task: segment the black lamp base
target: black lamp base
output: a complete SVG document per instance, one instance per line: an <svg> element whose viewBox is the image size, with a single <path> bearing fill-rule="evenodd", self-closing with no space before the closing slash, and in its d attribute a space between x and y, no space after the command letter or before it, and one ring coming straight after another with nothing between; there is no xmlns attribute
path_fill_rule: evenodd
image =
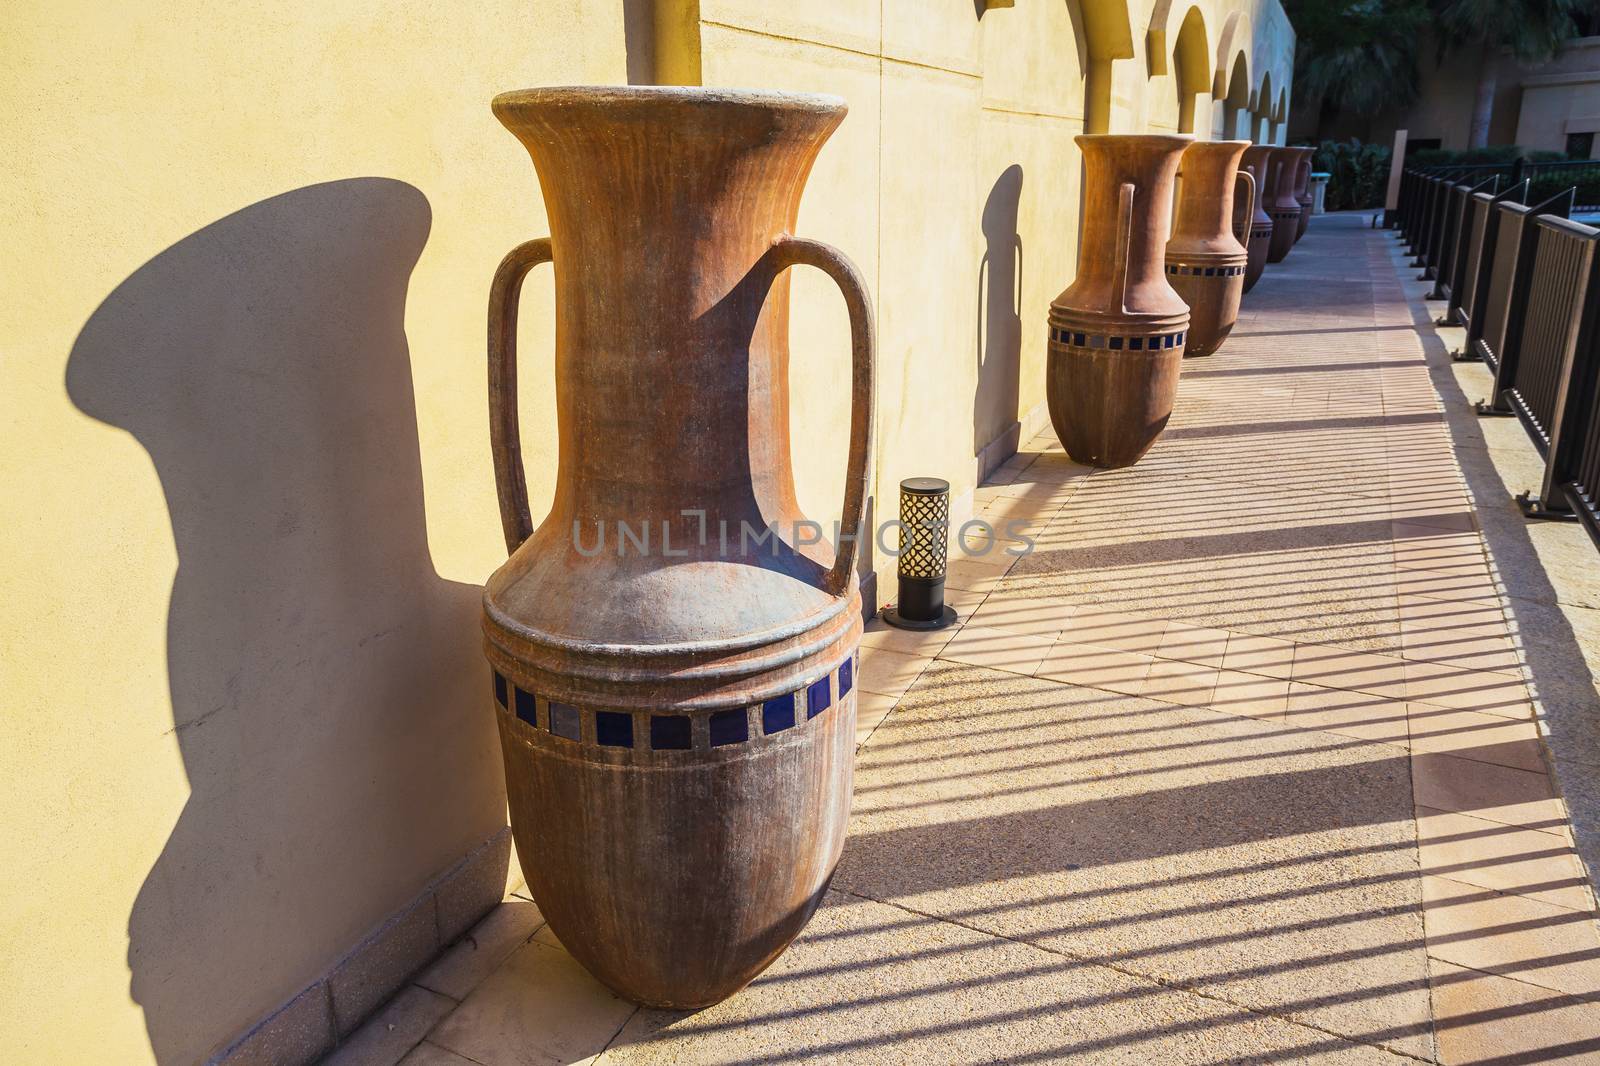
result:
<svg viewBox="0 0 1600 1066"><path fill-rule="evenodd" d="M945 628L955 623L958 617L957 611L945 604L939 616L927 621L903 618L897 608L892 606L883 610L879 615L886 624L895 628L910 630L935 630Z"/></svg>

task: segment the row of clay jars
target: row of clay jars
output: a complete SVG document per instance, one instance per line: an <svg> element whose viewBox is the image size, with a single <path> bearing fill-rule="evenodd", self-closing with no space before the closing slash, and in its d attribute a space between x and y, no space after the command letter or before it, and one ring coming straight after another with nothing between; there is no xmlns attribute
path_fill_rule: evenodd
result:
<svg viewBox="0 0 1600 1066"><path fill-rule="evenodd" d="M1088 465L1110 468L1132 465L1147 452L1169 421L1183 354L1208 355L1219 347L1234 324L1251 264L1248 244L1256 245L1255 281L1267 261L1281 261L1298 235L1303 209L1296 197L1296 179L1311 150L1250 145L1243 141L1197 143L1187 135L1086 135L1076 138L1084 157L1084 224L1077 278L1050 306L1046 392L1052 423L1070 458ZM1242 216L1251 220L1248 243L1234 232L1235 185L1251 189ZM1172 241L1167 241L1168 218L1180 159L1185 182ZM1255 153L1241 182L1239 167L1247 149Z"/></svg>
<svg viewBox="0 0 1600 1066"><path fill-rule="evenodd" d="M1271 170L1269 181L1272 192L1265 194L1265 209L1274 226L1266 261L1273 263L1282 261L1299 238L1303 221L1309 216L1309 199L1303 205L1296 192L1302 167L1309 175L1309 158L1314 149L1310 148L1279 147L1270 149L1269 166Z"/></svg>

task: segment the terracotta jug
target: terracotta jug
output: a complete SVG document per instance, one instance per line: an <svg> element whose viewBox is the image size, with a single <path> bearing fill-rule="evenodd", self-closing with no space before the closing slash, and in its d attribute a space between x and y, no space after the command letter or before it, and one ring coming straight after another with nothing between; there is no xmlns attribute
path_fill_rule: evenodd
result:
<svg viewBox="0 0 1600 1066"><path fill-rule="evenodd" d="M1295 242L1305 235L1311 215L1313 202L1313 195L1310 189L1310 176L1312 164L1312 157L1316 149L1311 147L1303 147L1295 149L1299 155L1296 163L1294 196L1301 209L1301 213L1297 223Z"/></svg>
<svg viewBox="0 0 1600 1066"><path fill-rule="evenodd" d="M1246 243L1248 254L1243 290L1248 293L1260 278L1265 268L1273 232L1273 221L1263 207L1270 189L1267 178L1271 146L1253 145L1245 150L1241 162L1241 174L1248 174L1252 180L1254 189L1250 215L1246 216L1241 213L1242 206L1236 197L1235 236Z"/></svg>
<svg viewBox="0 0 1600 1066"><path fill-rule="evenodd" d="M1178 206L1172 235L1166 246L1165 261L1168 282L1191 309L1185 357L1208 357L1220 347L1237 320L1248 256L1246 247L1234 237L1232 225L1238 164L1250 141L1196 141L1184 151L1180 160Z"/></svg>
<svg viewBox="0 0 1600 1066"><path fill-rule="evenodd" d="M1132 465L1150 448L1171 415L1190 311L1168 280L1163 263L1180 154L1194 141L1190 135L1077 135L1084 162L1084 210L1076 280L1050 304L1046 392L1052 423L1069 457L1081 463L1106 468Z"/></svg>
<svg viewBox="0 0 1600 1066"><path fill-rule="evenodd" d="M851 797L860 606L854 540L838 550L805 544L792 476L788 395L789 265L816 266L842 288L853 334L852 407L843 528L862 524L872 420L873 317L861 275L832 247L791 235L805 179L824 142L845 116L845 101L831 96L678 88L539 88L496 96L493 113L526 147L539 174L551 235L516 247L495 272L489 315L491 434L508 560L486 584L483 624L516 848L534 898L558 939L599 979L630 1000L653 1006L694 1009L730 996L778 956L815 911L842 849ZM530 267L553 259L556 296L555 398L559 453L553 508L536 530L531 523L518 439L515 345L518 289Z"/></svg>
<svg viewBox="0 0 1600 1066"><path fill-rule="evenodd" d="M1296 241L1302 208L1294 195L1295 174L1298 158L1298 149L1275 147L1270 149L1269 161L1270 173L1269 182L1271 191L1265 194L1267 199L1266 210L1274 225L1267 256L1268 263L1282 262Z"/></svg>

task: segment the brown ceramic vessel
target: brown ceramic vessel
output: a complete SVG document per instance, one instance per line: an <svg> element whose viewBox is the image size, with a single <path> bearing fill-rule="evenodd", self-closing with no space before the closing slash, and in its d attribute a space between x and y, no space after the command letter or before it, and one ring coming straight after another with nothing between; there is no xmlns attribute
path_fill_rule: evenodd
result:
<svg viewBox="0 0 1600 1066"><path fill-rule="evenodd" d="M861 623L853 541L837 553L801 538L789 448L789 265L818 267L842 287L854 338L849 465L841 517L847 530L862 522L871 431L873 317L862 278L835 249L791 235L808 170L847 109L838 97L678 88L553 88L501 94L492 109L534 159L551 234L517 247L498 268L490 295L489 336L492 445L509 559L486 584L483 626L516 848L534 898L557 938L598 978L631 1001L689 1009L717 1002L747 983L785 948L817 907L841 851L850 803L855 729L855 668ZM536 530L531 523L518 439L515 344L517 293L529 268L550 260L556 269L554 386L559 453L553 506Z"/></svg>
<svg viewBox="0 0 1600 1066"><path fill-rule="evenodd" d="M1181 154L1177 216L1165 253L1167 280L1191 310L1185 352L1185 357L1208 357L1220 347L1237 320L1248 256L1246 247L1233 234L1234 204L1239 162L1250 141L1197 141Z"/></svg>
<svg viewBox="0 0 1600 1066"><path fill-rule="evenodd" d="M1235 203L1235 236L1247 245L1248 255L1243 291L1248 293L1260 278L1265 268L1273 233L1273 221L1263 207L1269 190L1267 181L1268 165L1272 148L1264 145L1253 145L1244 152L1241 162L1241 174L1251 177L1254 192L1251 198L1250 213L1246 216L1242 210L1244 206L1237 197Z"/></svg>
<svg viewBox="0 0 1600 1066"><path fill-rule="evenodd" d="M1310 175L1315 147L1302 147L1295 150L1300 154L1296 164L1294 196L1301 208L1301 212L1297 225L1295 241L1303 237L1308 227L1314 200L1310 187Z"/></svg>
<svg viewBox="0 0 1600 1066"><path fill-rule="evenodd" d="M1294 184L1298 153L1297 149L1281 147L1270 148L1269 161L1269 191L1264 194L1266 201L1265 209L1274 225L1266 259L1270 263L1282 262L1296 241L1302 209L1294 194Z"/></svg>
<svg viewBox="0 0 1600 1066"><path fill-rule="evenodd" d="M1076 280L1051 303L1046 395L1053 425L1070 458L1099 468L1133 465L1152 445L1170 418L1189 319L1189 309L1169 283L1163 264L1179 157L1194 139L1186 135L1099 135L1075 137L1083 153L1085 181L1083 224Z"/></svg>

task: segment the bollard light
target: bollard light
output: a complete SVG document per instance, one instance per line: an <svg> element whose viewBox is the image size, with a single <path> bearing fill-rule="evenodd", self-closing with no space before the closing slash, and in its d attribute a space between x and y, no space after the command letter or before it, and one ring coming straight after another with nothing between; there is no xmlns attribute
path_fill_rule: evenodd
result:
<svg viewBox="0 0 1600 1066"><path fill-rule="evenodd" d="M898 628L924 630L944 628L957 620L956 612L944 603L944 592L947 569L950 484L941 478L917 477L902 481L900 487L900 553L898 559L898 603L883 612L884 622Z"/></svg>

